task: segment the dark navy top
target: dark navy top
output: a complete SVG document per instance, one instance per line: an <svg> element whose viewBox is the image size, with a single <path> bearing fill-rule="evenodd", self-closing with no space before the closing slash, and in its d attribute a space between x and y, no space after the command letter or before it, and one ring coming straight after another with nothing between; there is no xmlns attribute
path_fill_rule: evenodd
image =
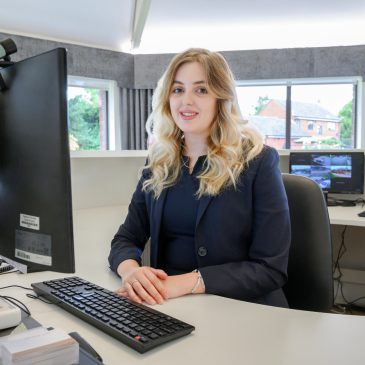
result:
<svg viewBox="0 0 365 365"><path fill-rule="evenodd" d="M200 156L195 165L191 175L189 172L187 156L183 156L183 161L182 172L179 181L173 186L168 188L162 217L161 232L162 247L161 254L161 260L162 268L170 275L175 275L192 271L198 267L196 256L195 241L195 231L197 214L199 201L196 195L199 185L199 181L196 175L200 172L206 156Z"/></svg>

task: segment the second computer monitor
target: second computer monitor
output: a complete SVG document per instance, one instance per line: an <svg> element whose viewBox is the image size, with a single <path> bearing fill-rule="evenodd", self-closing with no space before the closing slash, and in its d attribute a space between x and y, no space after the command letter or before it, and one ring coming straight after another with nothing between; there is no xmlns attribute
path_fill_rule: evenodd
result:
<svg viewBox="0 0 365 365"><path fill-rule="evenodd" d="M307 152L290 152L289 172L293 174L305 176L317 182L323 190L329 193L354 194L362 194L364 191L364 152L357 151L319 152L313 151Z"/></svg>

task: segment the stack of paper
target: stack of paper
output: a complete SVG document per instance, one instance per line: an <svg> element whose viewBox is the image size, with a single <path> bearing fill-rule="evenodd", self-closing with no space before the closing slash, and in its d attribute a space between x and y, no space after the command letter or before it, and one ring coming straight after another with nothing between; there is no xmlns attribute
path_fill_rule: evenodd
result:
<svg viewBox="0 0 365 365"><path fill-rule="evenodd" d="M57 329L48 330L43 327L38 327L19 334L6 336L0 339L0 357L2 360L1 365L66 365L77 364L79 359L79 344L65 332L61 330Z"/></svg>

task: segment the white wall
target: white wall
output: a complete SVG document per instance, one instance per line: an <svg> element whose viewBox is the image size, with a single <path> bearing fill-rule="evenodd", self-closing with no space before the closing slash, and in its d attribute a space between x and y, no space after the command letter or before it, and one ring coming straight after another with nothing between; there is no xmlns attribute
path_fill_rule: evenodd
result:
<svg viewBox="0 0 365 365"><path fill-rule="evenodd" d="M111 152L79 153L73 153L71 157L72 202L73 204L73 209L85 209L109 206L113 206L128 205L137 184L140 169L144 166L146 158L146 151L135 151L115 152Z"/></svg>

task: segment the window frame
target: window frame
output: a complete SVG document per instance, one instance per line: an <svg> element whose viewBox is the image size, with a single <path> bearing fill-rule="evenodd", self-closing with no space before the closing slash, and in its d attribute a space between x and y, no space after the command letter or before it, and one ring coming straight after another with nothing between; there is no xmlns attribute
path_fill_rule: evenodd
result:
<svg viewBox="0 0 365 365"><path fill-rule="evenodd" d="M285 86L287 98L286 101L287 106L286 111L286 146L285 150L290 150L290 126L291 104L288 100L291 100L291 87L299 85L317 85L340 84L353 84L354 96L355 115L354 122L354 138L355 146L351 149L361 149L365 148L365 111L363 107L365 104L365 96L363 92L364 84L362 77L358 76L350 76L348 77L330 77L308 78L269 79L259 80L236 80L236 87L244 87Z"/></svg>

